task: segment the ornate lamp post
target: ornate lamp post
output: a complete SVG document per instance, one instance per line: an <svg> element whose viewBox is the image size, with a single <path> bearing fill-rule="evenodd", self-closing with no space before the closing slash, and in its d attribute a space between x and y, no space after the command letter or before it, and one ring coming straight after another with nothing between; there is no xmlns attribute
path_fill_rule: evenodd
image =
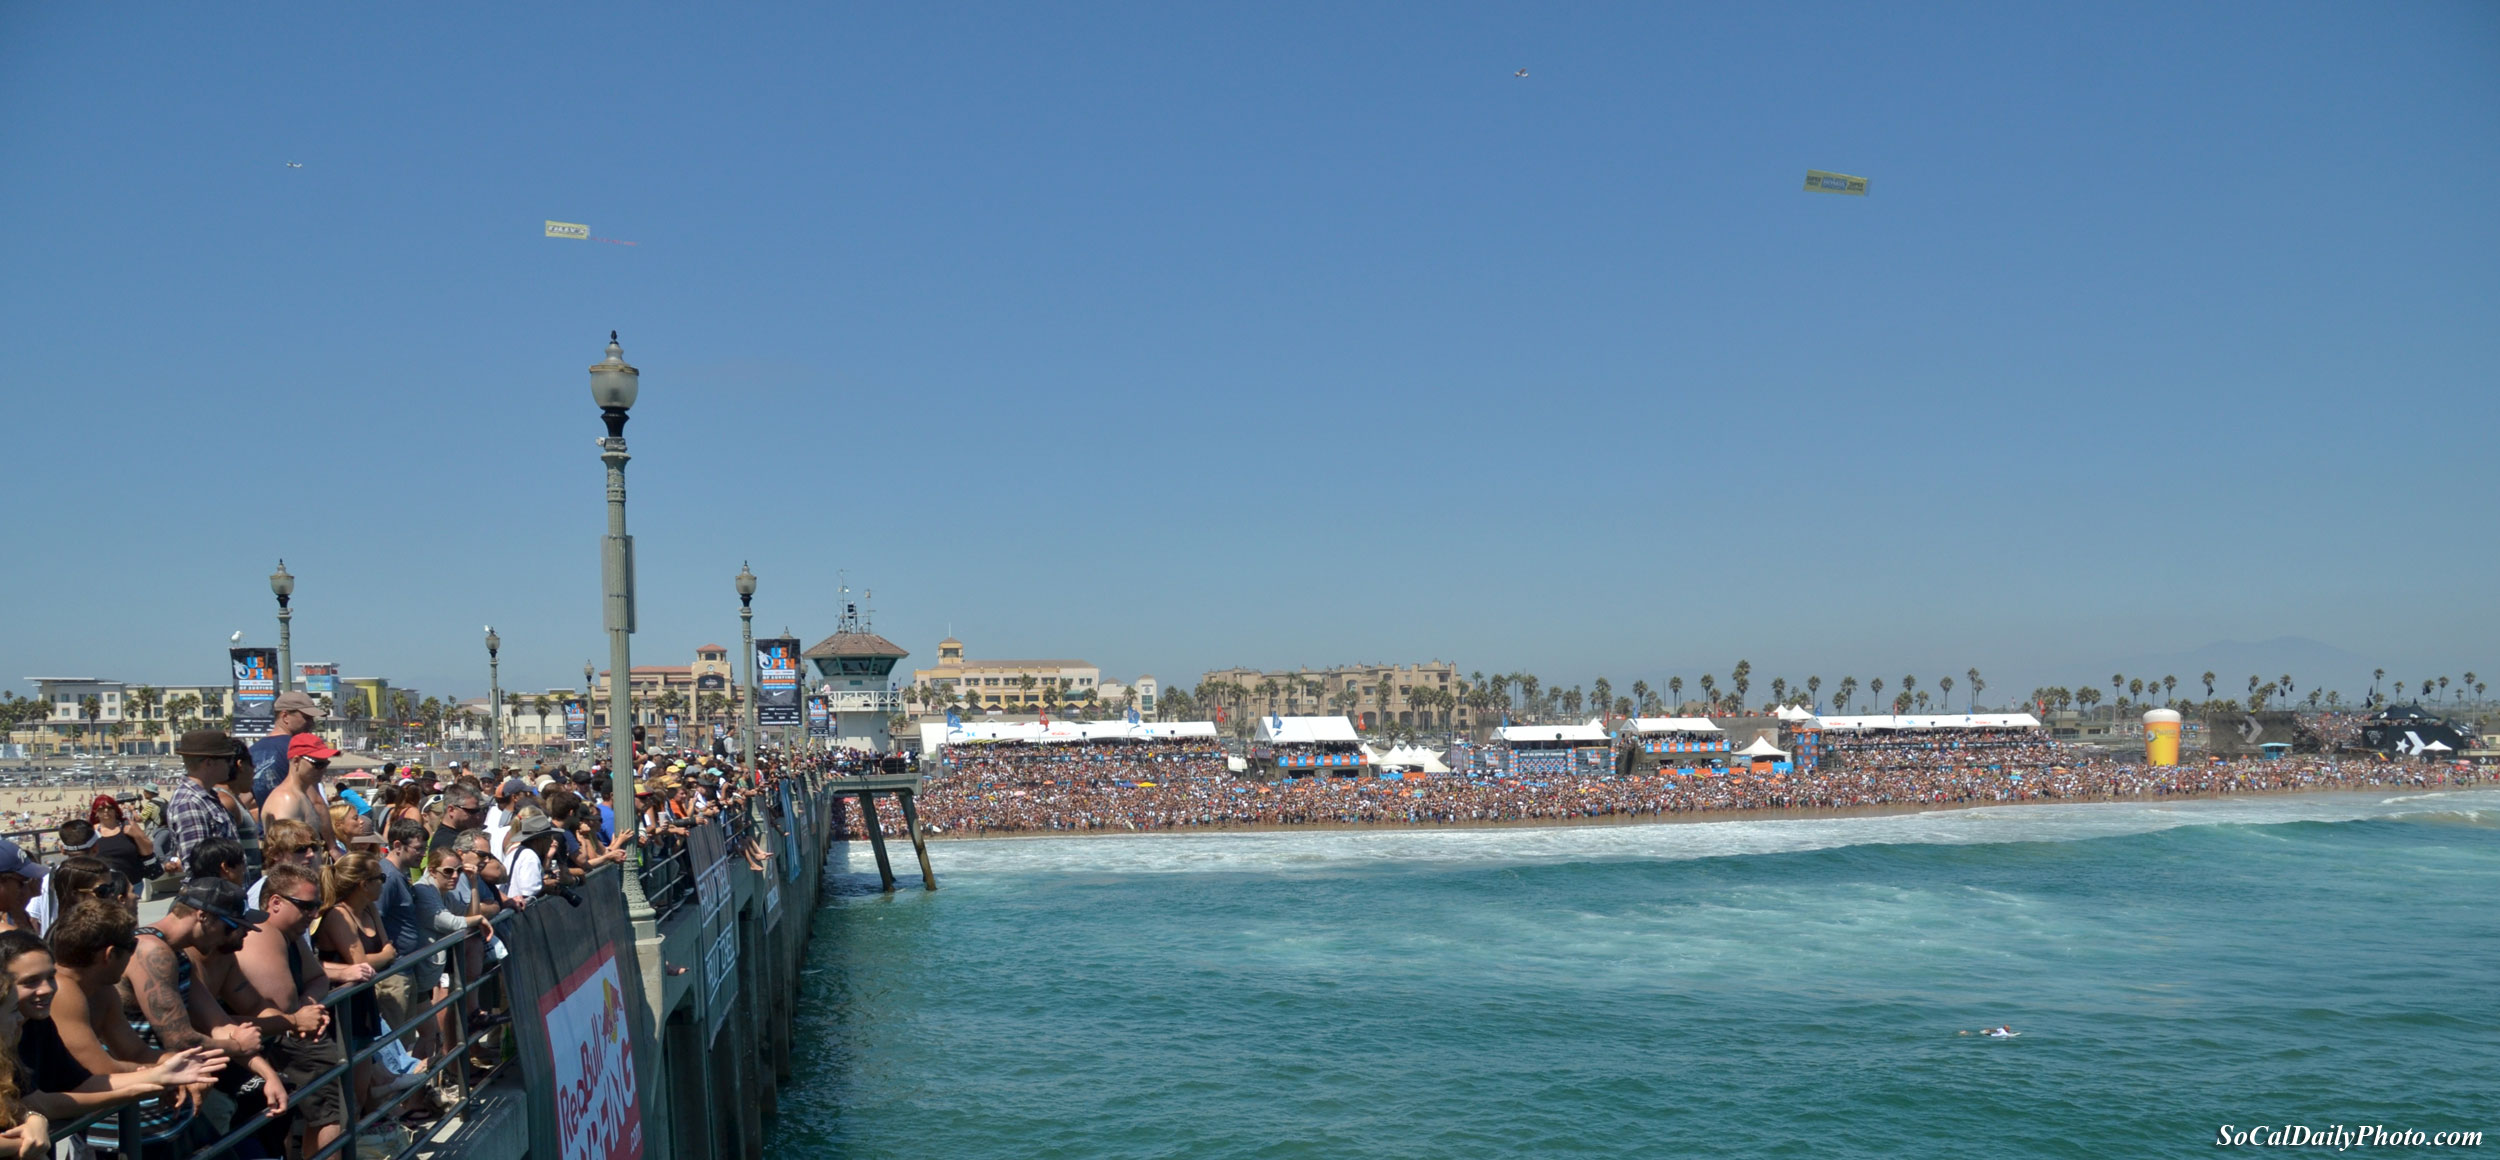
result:
<svg viewBox="0 0 2500 1160"><path fill-rule="evenodd" d="M281 559L276 570L270 577L270 585L278 605L278 659L277 690L282 693L291 689L291 596L294 586L294 578L287 572Z"/></svg>
<svg viewBox="0 0 2500 1160"><path fill-rule="evenodd" d="M490 662L490 701L488 717L489 754L486 765L491 769L499 763L502 746L500 723L502 702L500 697L498 653L501 639L489 624L486 628L485 643Z"/></svg>
<svg viewBox="0 0 2500 1160"><path fill-rule="evenodd" d="M757 728L756 695L756 656L753 644L751 600L756 589L756 578L743 561L741 571L735 578L735 588L741 603L740 613L746 680L740 698L742 704L741 737L744 763L751 769L756 761Z"/></svg>
<svg viewBox="0 0 2500 1160"><path fill-rule="evenodd" d="M623 432L630 409L638 397L638 370L625 363L614 331L603 361L589 368L593 401L600 408L607 435L598 442L606 473L607 532L602 542L604 624L611 643L609 705L611 725L612 805L618 837L635 833L635 777L630 720L630 635L634 628L632 544L626 530L625 467L630 458ZM630 918L639 928L655 922L657 916L644 894L639 873L643 860L637 843L632 868L622 879Z"/></svg>

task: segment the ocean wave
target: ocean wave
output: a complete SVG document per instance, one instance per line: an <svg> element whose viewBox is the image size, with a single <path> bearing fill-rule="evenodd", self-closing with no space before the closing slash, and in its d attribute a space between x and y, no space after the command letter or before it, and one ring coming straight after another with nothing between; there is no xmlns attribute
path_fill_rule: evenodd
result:
<svg viewBox="0 0 2500 1160"><path fill-rule="evenodd" d="M1579 861L1686 860L1892 844L1958 845L2071 841L2132 835L2193 826L2268 826L2298 823L2384 821L2483 826L2500 817L2500 789L2457 791L2441 810L2423 810L2408 797L2384 797L2381 792L2346 792L2144 802L1991 806L1878 816L1536 827L1285 831L1017 838L941 842L931 848L941 882L952 876L1068 874L1312 873L1400 863L1423 866L1541 864ZM866 842L837 848L836 873L857 873L874 868Z"/></svg>

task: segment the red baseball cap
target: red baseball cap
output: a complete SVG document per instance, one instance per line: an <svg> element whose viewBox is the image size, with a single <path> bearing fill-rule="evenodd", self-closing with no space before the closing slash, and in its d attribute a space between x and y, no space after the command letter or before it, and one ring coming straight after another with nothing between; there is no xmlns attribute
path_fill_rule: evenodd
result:
<svg viewBox="0 0 2500 1160"><path fill-rule="evenodd" d="M288 761L292 761L301 758L309 757L325 761L338 756L340 751L328 746L317 734L307 732L293 735L288 747Z"/></svg>

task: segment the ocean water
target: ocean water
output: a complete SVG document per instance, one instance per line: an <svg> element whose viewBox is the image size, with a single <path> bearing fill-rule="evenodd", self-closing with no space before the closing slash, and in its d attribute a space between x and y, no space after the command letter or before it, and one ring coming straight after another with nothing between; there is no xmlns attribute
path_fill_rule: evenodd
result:
<svg viewBox="0 0 2500 1160"><path fill-rule="evenodd" d="M2010 807L1879 818L1496 830L1121 837L942 843L932 848L943 890L879 895L865 846L839 853L838 891L818 918L798 1033L798 1071L773 1132L774 1155L888 1157L2121 1156L2210 1154L2221 1125L2353 1125L2500 1132L2500 790L2286 796L2221 802ZM2023 1032L2008 1042L1954 1034L2000 1023Z"/></svg>

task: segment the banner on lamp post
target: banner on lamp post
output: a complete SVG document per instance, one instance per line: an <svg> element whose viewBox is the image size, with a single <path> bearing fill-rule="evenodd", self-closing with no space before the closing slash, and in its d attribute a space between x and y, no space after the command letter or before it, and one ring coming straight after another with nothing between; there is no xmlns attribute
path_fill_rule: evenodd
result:
<svg viewBox="0 0 2500 1160"><path fill-rule="evenodd" d="M831 714L825 698L818 696L807 698L807 729L809 737L820 738L828 738L832 736L832 727Z"/></svg>
<svg viewBox="0 0 2500 1160"><path fill-rule="evenodd" d="M802 723L800 697L800 641L786 637L760 640L755 643L756 725L767 728L796 726Z"/></svg>
<svg viewBox="0 0 2500 1160"><path fill-rule="evenodd" d="M567 740L573 742L586 742L588 735L588 724L586 707L581 702L567 702L564 709L565 733Z"/></svg>
<svg viewBox="0 0 2500 1160"><path fill-rule="evenodd" d="M275 649L262 647L230 648L233 707L230 732L236 737L262 737L274 732L277 663Z"/></svg>

